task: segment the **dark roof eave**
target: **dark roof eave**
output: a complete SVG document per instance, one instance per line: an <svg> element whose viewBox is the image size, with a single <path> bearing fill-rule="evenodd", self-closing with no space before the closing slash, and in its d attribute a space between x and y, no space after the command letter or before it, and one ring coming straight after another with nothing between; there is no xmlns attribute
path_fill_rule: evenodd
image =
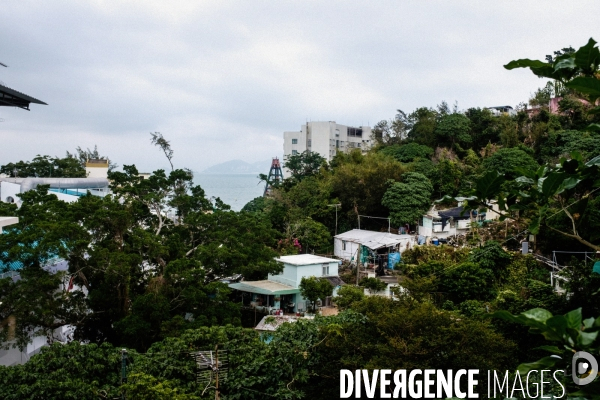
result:
<svg viewBox="0 0 600 400"><path fill-rule="evenodd" d="M0 106L11 106L24 108L28 109L30 103L45 105L47 105L47 103L7 87L3 85L0 85Z"/></svg>

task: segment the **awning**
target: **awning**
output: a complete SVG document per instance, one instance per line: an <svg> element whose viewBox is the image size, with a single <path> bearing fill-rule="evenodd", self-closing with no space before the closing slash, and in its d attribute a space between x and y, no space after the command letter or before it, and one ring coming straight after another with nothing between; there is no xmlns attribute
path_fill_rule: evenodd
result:
<svg viewBox="0 0 600 400"><path fill-rule="evenodd" d="M300 290L291 286L286 285L276 282L268 280L264 280L260 281L246 281L237 283L233 283L229 284L230 288L246 292L268 295L276 295L295 294L300 292Z"/></svg>

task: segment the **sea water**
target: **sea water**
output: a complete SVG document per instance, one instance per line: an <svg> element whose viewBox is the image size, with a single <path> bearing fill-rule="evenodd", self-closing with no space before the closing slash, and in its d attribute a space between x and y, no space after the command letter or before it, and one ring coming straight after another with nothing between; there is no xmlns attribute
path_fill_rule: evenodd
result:
<svg viewBox="0 0 600 400"><path fill-rule="evenodd" d="M255 198L263 195L265 183L259 180L257 174L206 174L194 173L194 183L201 186L204 190L207 198L218 197L225 203L231 206L232 210L237 211L241 210L244 205Z"/></svg>

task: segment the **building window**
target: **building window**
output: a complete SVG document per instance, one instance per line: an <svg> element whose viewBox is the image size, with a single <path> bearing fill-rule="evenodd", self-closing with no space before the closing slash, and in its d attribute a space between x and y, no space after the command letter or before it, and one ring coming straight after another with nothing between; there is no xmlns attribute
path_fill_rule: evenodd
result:
<svg viewBox="0 0 600 400"><path fill-rule="evenodd" d="M292 150L292 155L297 155L298 154L297 150Z"/></svg>
<svg viewBox="0 0 600 400"><path fill-rule="evenodd" d="M308 139L307 144L308 147L311 147L311 139Z"/></svg>
<svg viewBox="0 0 600 400"><path fill-rule="evenodd" d="M297 144L298 143L298 139L292 139L292 144Z"/></svg>
<svg viewBox="0 0 600 400"><path fill-rule="evenodd" d="M329 264L323 264L322 267L323 276L328 276L329 274Z"/></svg>
<svg viewBox="0 0 600 400"><path fill-rule="evenodd" d="M363 133L363 130L360 128L353 128L349 127L348 130L348 136L353 137L362 137Z"/></svg>
<svg viewBox="0 0 600 400"><path fill-rule="evenodd" d="M342 249L345 250L346 250L346 241L342 241Z"/></svg>
<svg viewBox="0 0 600 400"><path fill-rule="evenodd" d="M340 142L339 140L336 140L336 148L339 148Z"/></svg>

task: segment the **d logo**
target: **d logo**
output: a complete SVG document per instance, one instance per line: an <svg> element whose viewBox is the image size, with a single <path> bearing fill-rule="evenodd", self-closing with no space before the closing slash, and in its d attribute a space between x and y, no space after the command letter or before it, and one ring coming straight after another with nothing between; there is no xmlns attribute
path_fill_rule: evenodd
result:
<svg viewBox="0 0 600 400"><path fill-rule="evenodd" d="M581 386L586 385L594 381L594 380L598 374L598 362L589 352L579 351L574 354L572 361L572 376L574 383ZM586 378L580 378L579 376L589 372Z"/></svg>

